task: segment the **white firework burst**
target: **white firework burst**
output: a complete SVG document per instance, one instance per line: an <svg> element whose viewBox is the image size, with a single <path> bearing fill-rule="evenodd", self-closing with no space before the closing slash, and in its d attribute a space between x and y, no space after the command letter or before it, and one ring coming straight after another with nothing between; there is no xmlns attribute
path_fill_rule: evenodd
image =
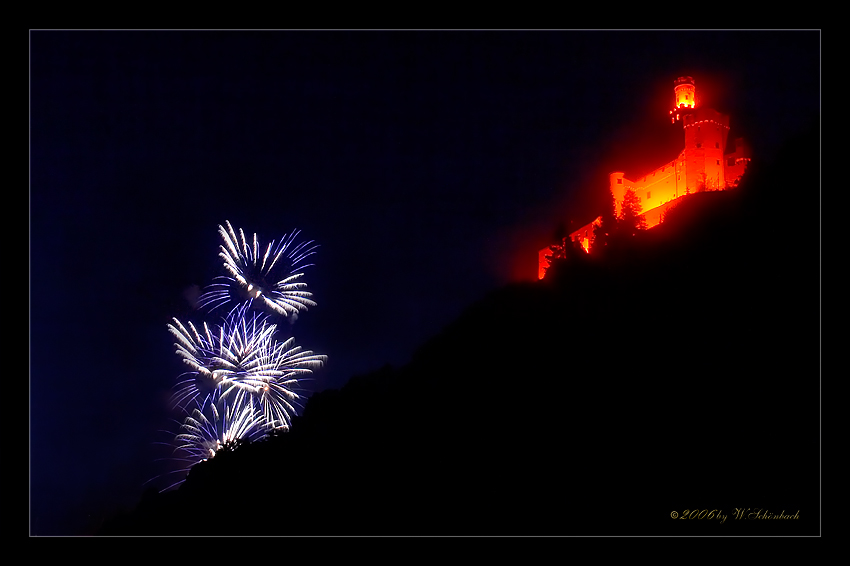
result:
<svg viewBox="0 0 850 566"><path fill-rule="evenodd" d="M264 354L263 373L257 372L238 381L234 380L234 384L239 383L241 394L249 394L257 399L266 421L272 429L289 429L292 418L302 406L301 401L305 398L299 393L302 382L309 378L313 371L321 367L327 360L327 356L319 355L295 345L295 338L290 338L285 341L275 343Z"/></svg>
<svg viewBox="0 0 850 566"><path fill-rule="evenodd" d="M203 333L198 331L192 323L188 321L189 330L178 319L173 318L175 325L167 324L168 331L177 338L175 353L179 355L184 363L193 369L181 375L182 380L178 382L176 390L172 396L172 403L176 406L184 406L190 402L197 402L197 398L205 391L209 393L216 389L220 374L218 370L216 360L217 344L221 342L221 337L213 335L207 324L203 323Z"/></svg>
<svg viewBox="0 0 850 566"><path fill-rule="evenodd" d="M296 243L299 230L285 236L276 244L273 239L263 251L254 232L252 241L247 240L241 228L237 233L227 220L226 227L219 225L219 232L224 242L220 247L219 257L224 261L223 266L228 275L215 278L221 282L210 284L199 299L199 307L211 310L230 304L241 305L267 310L294 320L298 313L317 304L311 299L312 293L306 290L307 284L301 280L304 275L303 270L311 265L304 262L319 247L311 241Z"/></svg>
<svg viewBox="0 0 850 566"><path fill-rule="evenodd" d="M211 330L205 322L201 333L189 322L189 330L175 318L175 325L168 324L169 331L178 339L176 352L192 370L184 374L173 397L175 405L184 405L190 401L197 402L206 391L206 398L213 391L220 391L221 397L230 399L232 404L239 405L254 403L260 408L265 422L273 429L287 429L300 404L300 383L323 364L327 358L295 345L294 337L279 343L274 337L277 326L268 322L268 316L248 315L247 308L243 307L232 312L221 326Z"/></svg>

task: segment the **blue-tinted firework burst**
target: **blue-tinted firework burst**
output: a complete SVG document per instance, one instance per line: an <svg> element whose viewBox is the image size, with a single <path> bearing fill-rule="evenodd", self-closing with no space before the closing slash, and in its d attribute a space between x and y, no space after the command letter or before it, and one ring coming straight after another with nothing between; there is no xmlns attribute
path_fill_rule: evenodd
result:
<svg viewBox="0 0 850 566"><path fill-rule="evenodd" d="M190 369L180 376L171 401L187 414L175 439L176 447L170 460L180 462L184 467L166 474L186 472L192 465L215 456L219 452L279 431L288 430L304 399L302 383L326 362L327 357L296 346L294 337L280 341L275 338L278 326L269 322L274 315L284 315L292 322L298 312L316 304L302 279L306 260L317 247L311 242L295 243L298 231L284 237L279 243L271 242L262 254L256 234L250 244L241 229L237 234L228 221L218 227L225 244L220 247L227 276L217 277L221 282L211 285L199 299L200 306L211 311L225 305L232 306L220 324L185 324L175 318L166 326L175 339L176 353ZM182 483L182 479L165 489Z"/></svg>
<svg viewBox="0 0 850 566"><path fill-rule="evenodd" d="M297 243L298 230L283 237L277 244L272 240L263 252L255 233L251 242L240 228L238 234L227 220L226 227L219 225L219 232L224 242L220 247L219 257L224 261L223 266L228 275L216 277L219 282L211 284L199 298L199 307L211 310L227 305L243 305L268 311L293 319L299 312L317 304L311 299L312 293L306 290L307 284L301 280L304 275L303 270L313 264L305 263L308 257L313 254L318 246L311 241Z"/></svg>
<svg viewBox="0 0 850 566"><path fill-rule="evenodd" d="M327 358L295 345L294 337L279 343L275 338L276 325L268 323L268 316L248 313L244 306L232 312L221 325L211 328L205 323L201 332L190 323L186 327L176 319L167 328L177 339L176 352L191 369L181 377L173 398L175 404L182 406L208 396L214 391L220 391L223 398L227 398L234 404L256 403L268 425L273 429L288 428L302 398L299 393L301 382L324 364Z"/></svg>

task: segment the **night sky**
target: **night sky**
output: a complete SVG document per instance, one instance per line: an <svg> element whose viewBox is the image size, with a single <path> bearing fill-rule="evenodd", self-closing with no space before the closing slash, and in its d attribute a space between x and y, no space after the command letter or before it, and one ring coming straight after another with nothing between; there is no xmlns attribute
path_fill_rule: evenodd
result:
<svg viewBox="0 0 850 566"><path fill-rule="evenodd" d="M339 388L352 376L407 362L417 347L490 290L512 281L536 278L537 250L547 244L559 221L585 224L599 214L610 170L636 177L675 157L682 146L681 128L668 123L674 78L690 74L703 103L731 116L731 135L749 139L756 159L770 160L785 141L820 114L820 33L816 31L620 32L582 31L354 31L160 32L32 31L30 37L29 313L30 317L30 535L91 534L103 519L137 504L145 481L159 473L153 442L167 439L157 431L169 425L166 401L182 368L166 326L172 318L203 320L185 298L220 274L218 225L228 221L267 242L295 229L320 245L307 279L318 305L301 316L292 328L299 345L330 357L309 388Z"/></svg>

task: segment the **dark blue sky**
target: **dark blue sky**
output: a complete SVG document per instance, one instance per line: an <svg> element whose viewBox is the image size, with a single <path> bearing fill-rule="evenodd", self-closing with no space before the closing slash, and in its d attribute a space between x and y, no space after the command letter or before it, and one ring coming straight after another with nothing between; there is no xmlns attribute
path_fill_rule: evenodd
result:
<svg viewBox="0 0 850 566"><path fill-rule="evenodd" d="M731 115L732 133L750 139L757 157L768 160L786 140L820 112L820 34L816 32L575 32L88 32L32 31L30 35L30 534L80 534L119 508L136 504L144 482L157 472L150 446L167 413L164 403L181 368L165 326L172 316L193 317L183 292L219 274L217 226L227 220L266 241L297 228L321 245L309 278L317 304L293 326L299 344L330 357L314 388L339 387L351 376L408 360L413 350L489 289L536 273L536 250L546 244L559 219L584 223L595 216L611 169L638 175L677 155L682 135L666 118L675 77L692 75L704 102Z"/></svg>

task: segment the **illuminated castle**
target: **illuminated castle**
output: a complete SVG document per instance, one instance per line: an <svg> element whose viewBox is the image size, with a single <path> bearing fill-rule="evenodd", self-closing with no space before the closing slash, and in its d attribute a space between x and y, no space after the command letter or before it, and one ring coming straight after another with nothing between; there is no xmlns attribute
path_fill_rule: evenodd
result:
<svg viewBox="0 0 850 566"><path fill-rule="evenodd" d="M642 213L649 229L660 223L664 212L679 202L680 198L688 194L702 191L723 190L736 187L742 177L751 158L749 150L742 138L734 139L734 147L726 148L729 129L729 117L710 108L699 106L693 77L680 77L674 81L674 103L670 115L672 125L681 122L684 132L684 148L676 158L633 180L626 178L623 172L614 172L609 175L610 190L614 198L615 214L619 217L625 192L630 189L634 191L640 202ZM601 224L601 216L572 232L565 240L579 243L587 253L593 234L593 227ZM547 246L538 252L538 276L541 280L550 262L544 257L552 253Z"/></svg>

